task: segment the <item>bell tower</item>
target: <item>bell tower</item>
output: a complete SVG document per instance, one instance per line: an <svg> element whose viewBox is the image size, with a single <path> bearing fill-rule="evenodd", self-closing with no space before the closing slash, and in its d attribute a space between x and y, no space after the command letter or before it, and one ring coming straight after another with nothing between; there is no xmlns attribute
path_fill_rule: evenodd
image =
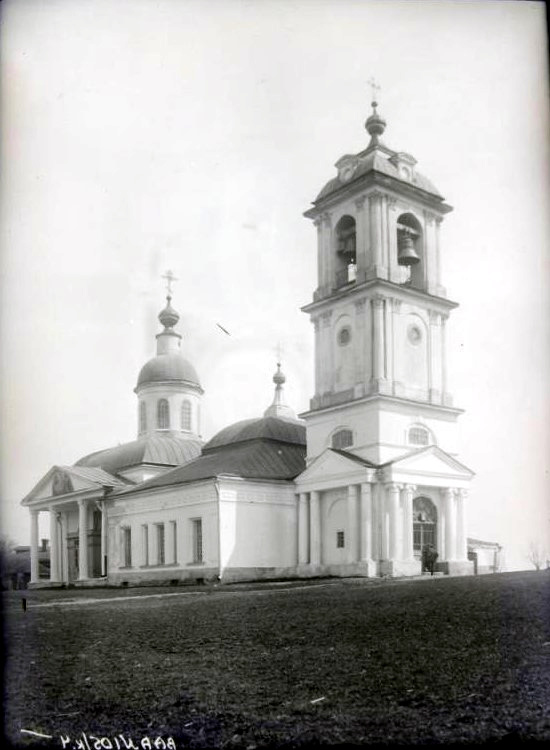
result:
<svg viewBox="0 0 550 750"><path fill-rule="evenodd" d="M452 210L432 183L416 169L416 159L406 152L392 150L381 140L387 126L375 99L365 126L371 141L360 153L343 155L336 163L337 175L325 185L305 215L312 220L317 230L318 283L311 302L302 308L311 318L315 332L315 392L305 415L309 462L329 447L345 449L379 465L422 446L439 445L451 453L455 452L454 425L461 410L454 408L447 384L446 353L446 324L449 314L458 305L447 298L440 274L440 228L446 214Z"/></svg>

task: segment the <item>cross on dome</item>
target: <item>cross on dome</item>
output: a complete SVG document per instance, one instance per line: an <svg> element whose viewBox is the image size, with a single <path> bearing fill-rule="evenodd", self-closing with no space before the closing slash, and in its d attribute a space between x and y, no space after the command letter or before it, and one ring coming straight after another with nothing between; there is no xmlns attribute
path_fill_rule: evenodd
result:
<svg viewBox="0 0 550 750"><path fill-rule="evenodd" d="M171 270L168 270L160 277L167 280L166 288L170 298L172 294L172 283L179 280L177 278Z"/></svg>
<svg viewBox="0 0 550 750"><path fill-rule="evenodd" d="M381 87L374 78L375 77L371 77L367 82L371 89L371 93L372 105L374 109L377 105L377 92L380 92Z"/></svg>

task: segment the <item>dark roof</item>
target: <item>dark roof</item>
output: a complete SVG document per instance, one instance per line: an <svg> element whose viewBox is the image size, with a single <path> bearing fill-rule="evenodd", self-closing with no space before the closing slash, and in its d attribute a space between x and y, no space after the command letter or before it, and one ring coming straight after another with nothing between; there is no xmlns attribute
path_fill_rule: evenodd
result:
<svg viewBox="0 0 550 750"><path fill-rule="evenodd" d="M437 189L430 180L415 170L414 176L412 181L407 180L402 178L397 167L380 153L376 148L368 153L358 154L358 165L353 175L353 179L350 183L342 182L338 176L327 182L315 200L315 204L327 196L370 172L378 172L386 175L398 180L403 183L422 190L443 200L443 198Z"/></svg>
<svg viewBox="0 0 550 750"><path fill-rule="evenodd" d="M240 421L221 430L203 447L203 454L220 447L257 439L264 439L299 445L306 447L306 432L304 423L293 420L285 419L278 417L263 417Z"/></svg>
<svg viewBox="0 0 550 750"><path fill-rule="evenodd" d="M148 383L169 381L186 382L194 385L200 387L198 376L195 369L191 363L178 353L172 353L168 354L161 354L149 360L142 368L138 376L137 387L141 386Z"/></svg>
<svg viewBox="0 0 550 750"><path fill-rule="evenodd" d="M160 465L177 466L189 462L198 456L201 451L201 442L196 439L161 434L144 438L90 454L78 460L74 466L99 467L112 474L126 468L146 463Z"/></svg>
<svg viewBox="0 0 550 750"><path fill-rule="evenodd" d="M355 454L339 449L331 448L330 450L364 466L372 468L378 468L378 464L376 464Z"/></svg>
<svg viewBox="0 0 550 750"><path fill-rule="evenodd" d="M142 483L132 490L137 490L176 485L221 476L234 476L248 479L291 480L306 468L306 454L305 445L294 443L286 443L260 439L253 441L213 449L185 465L166 472Z"/></svg>

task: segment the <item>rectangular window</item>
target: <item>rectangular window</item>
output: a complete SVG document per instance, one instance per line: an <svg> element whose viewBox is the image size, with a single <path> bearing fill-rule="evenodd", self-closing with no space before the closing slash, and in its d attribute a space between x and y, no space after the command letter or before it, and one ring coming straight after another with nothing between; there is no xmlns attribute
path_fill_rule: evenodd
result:
<svg viewBox="0 0 550 750"><path fill-rule="evenodd" d="M123 561L123 567L131 567L132 563L131 534L131 527L124 527L122 530Z"/></svg>
<svg viewBox="0 0 550 750"><path fill-rule="evenodd" d="M165 529L164 524L156 524L157 538L157 564L162 565L165 563Z"/></svg>
<svg viewBox="0 0 550 750"><path fill-rule="evenodd" d="M144 524L142 527L142 560L145 567L149 565L149 533L148 525Z"/></svg>
<svg viewBox="0 0 550 750"><path fill-rule="evenodd" d="M199 563L203 562L203 551L202 528L202 519L192 519L193 539L193 563Z"/></svg>
<svg viewBox="0 0 550 750"><path fill-rule="evenodd" d="M170 521L171 530L171 536L173 548L172 551L172 562L176 564L178 559L177 546L177 525L176 521Z"/></svg>
<svg viewBox="0 0 550 750"><path fill-rule="evenodd" d="M340 530L336 532L336 544L337 548L344 548L345 546L345 542L344 531Z"/></svg>

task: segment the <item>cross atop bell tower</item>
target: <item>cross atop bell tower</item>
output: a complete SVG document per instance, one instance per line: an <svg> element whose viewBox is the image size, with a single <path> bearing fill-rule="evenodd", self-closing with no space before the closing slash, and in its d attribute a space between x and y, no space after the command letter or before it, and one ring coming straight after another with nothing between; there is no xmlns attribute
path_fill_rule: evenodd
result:
<svg viewBox="0 0 550 750"><path fill-rule="evenodd" d="M317 227L318 284L311 303L303 308L311 317L315 330L315 391L307 418L309 457L330 446L332 431L344 429L354 435L353 444L363 456L379 462L408 446L409 425L454 420L459 411L454 409L447 389L445 322L456 304L447 299L440 275L441 260L440 227L445 215L452 210L429 179L416 169L416 159L406 152L392 150L381 141L387 122L377 110L378 83L370 78L373 111L364 124L371 140L361 152L343 155L336 163L337 175L327 182L305 214ZM389 403L394 413L400 412L402 427L396 432L389 428ZM435 426L425 426L431 441L436 439Z"/></svg>

